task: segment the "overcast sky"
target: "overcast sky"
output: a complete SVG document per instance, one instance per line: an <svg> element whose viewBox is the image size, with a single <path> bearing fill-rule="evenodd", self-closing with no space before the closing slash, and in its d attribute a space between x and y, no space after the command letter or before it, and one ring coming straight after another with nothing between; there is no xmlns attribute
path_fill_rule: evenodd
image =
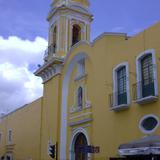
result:
<svg viewBox="0 0 160 160"><path fill-rule="evenodd" d="M0 0L0 112L8 112L29 102L41 96L42 94L42 89L41 80L34 76L33 73L37 66L37 64L42 63L43 54L47 44L48 28L48 24L46 20L47 14L49 10L49 6L51 2L51 0ZM112 32L125 32L131 35L135 34L154 24L160 20L160 0L94 0L90 0L91 5L90 9L94 16L94 20L92 24L91 39L93 39L100 34L105 31Z"/></svg>

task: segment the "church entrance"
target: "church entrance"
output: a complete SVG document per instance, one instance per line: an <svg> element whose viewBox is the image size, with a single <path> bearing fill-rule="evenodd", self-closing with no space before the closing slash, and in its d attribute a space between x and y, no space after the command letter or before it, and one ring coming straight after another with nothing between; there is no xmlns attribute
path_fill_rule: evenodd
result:
<svg viewBox="0 0 160 160"><path fill-rule="evenodd" d="M76 138L74 146L75 156L75 160L87 160L88 154L83 151L83 149L86 145L87 147L87 140L84 134L82 133L80 133Z"/></svg>

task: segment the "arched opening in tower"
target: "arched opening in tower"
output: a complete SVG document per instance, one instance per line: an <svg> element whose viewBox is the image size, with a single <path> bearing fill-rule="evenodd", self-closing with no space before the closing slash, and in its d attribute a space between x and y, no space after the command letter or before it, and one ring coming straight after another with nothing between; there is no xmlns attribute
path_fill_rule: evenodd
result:
<svg viewBox="0 0 160 160"><path fill-rule="evenodd" d="M77 43L81 40L81 29L79 25L75 24L74 26L73 24L72 35L72 46Z"/></svg>

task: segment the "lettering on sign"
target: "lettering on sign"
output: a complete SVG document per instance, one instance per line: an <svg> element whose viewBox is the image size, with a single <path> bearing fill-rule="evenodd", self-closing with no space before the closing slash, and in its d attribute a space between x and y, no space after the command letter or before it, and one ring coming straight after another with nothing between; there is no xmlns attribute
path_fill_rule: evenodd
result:
<svg viewBox="0 0 160 160"><path fill-rule="evenodd" d="M94 146L88 145L90 146L79 145L78 147L77 145L76 151L77 153L77 151L83 153L99 153L100 151L100 147L98 146Z"/></svg>

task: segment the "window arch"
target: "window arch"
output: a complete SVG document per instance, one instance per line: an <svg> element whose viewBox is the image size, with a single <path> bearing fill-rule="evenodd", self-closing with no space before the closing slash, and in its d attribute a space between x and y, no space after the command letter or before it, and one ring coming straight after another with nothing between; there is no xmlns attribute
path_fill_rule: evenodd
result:
<svg viewBox="0 0 160 160"><path fill-rule="evenodd" d="M81 85L79 88L78 86L77 95L77 107L81 109L83 106L83 89Z"/></svg>
<svg viewBox="0 0 160 160"><path fill-rule="evenodd" d="M79 25L75 24L74 26L73 24L72 33L72 45L73 45L80 41L81 39L81 27Z"/></svg>
<svg viewBox="0 0 160 160"><path fill-rule="evenodd" d="M140 100L141 99L150 97L155 96L155 97L158 96L158 92L157 77L156 59L154 50L152 49L153 50L148 50L140 54L136 59L137 78L137 82L135 86L136 86L137 93L136 100Z"/></svg>

